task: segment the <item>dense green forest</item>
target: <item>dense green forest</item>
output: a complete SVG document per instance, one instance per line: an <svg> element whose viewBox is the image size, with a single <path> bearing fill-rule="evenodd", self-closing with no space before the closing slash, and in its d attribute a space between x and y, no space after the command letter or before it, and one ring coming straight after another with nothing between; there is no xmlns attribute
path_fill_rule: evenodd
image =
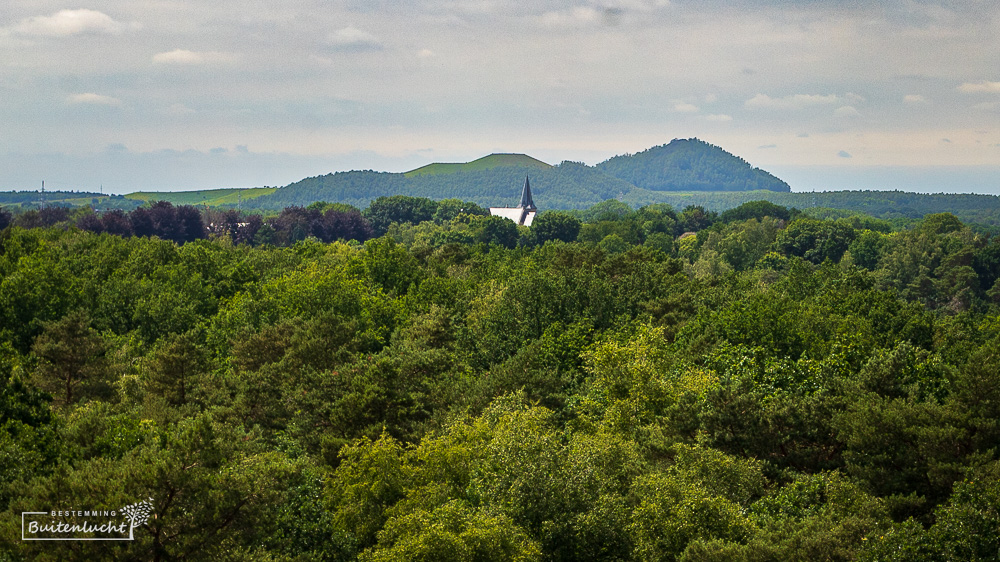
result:
<svg viewBox="0 0 1000 562"><path fill-rule="evenodd" d="M528 230L466 201L383 197L362 211L339 203L292 207L270 217L159 204L132 212L48 211L0 216L0 556L0 560L760 560L996 560L1000 509L1000 240L976 233L950 213L933 214L907 224L840 212L823 219L762 200L722 212L657 204L635 209L614 199L577 213L543 212ZM20 512L71 509L114 509L148 498L154 513L130 542L21 542Z"/></svg>

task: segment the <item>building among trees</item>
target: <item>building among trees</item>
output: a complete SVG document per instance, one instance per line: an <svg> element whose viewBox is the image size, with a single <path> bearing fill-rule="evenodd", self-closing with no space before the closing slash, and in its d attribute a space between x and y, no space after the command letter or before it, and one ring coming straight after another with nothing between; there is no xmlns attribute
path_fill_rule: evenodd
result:
<svg viewBox="0 0 1000 562"><path fill-rule="evenodd" d="M526 175L519 204L515 207L490 207L490 213L494 216L501 216L509 219L520 225L528 226L530 227L537 213L537 208L533 202L529 179Z"/></svg>

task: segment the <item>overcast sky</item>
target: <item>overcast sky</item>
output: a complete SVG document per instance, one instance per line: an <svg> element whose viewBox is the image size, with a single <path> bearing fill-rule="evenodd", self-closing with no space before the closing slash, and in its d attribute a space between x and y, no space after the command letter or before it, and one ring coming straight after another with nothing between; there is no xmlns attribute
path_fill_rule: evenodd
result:
<svg viewBox="0 0 1000 562"><path fill-rule="evenodd" d="M1000 192L1000 3L993 0L635 0L575 1L409 0L391 1L283 0L100 0L68 4L60 0L6 0L0 8L0 189L36 189L43 179L47 188L128 191L283 185L307 176L352 169L403 171L434 161L466 161L494 152L522 152L554 164L567 159L594 164L617 154L639 151L678 138L699 137L789 180L795 190L855 188L907 188L929 191Z"/></svg>

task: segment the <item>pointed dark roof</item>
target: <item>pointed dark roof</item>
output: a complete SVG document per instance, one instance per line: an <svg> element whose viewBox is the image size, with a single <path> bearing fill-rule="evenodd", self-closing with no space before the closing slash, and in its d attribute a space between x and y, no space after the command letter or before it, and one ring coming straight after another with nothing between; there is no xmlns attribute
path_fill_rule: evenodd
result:
<svg viewBox="0 0 1000 562"><path fill-rule="evenodd" d="M527 174L526 176L519 205L516 207L535 211L536 207L533 202L529 180Z"/></svg>

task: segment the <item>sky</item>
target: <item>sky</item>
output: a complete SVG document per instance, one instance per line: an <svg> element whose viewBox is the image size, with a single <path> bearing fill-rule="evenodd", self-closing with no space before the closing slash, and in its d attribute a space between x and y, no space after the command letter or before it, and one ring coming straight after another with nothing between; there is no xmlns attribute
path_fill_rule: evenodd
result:
<svg viewBox="0 0 1000 562"><path fill-rule="evenodd" d="M308 176L357 169L403 172L431 162L463 162L496 152L525 153L553 164L568 160L595 164L615 155L636 152L677 139L697 136L787 180L795 191L846 189L903 189L916 191L1000 193L1000 3L993 0L367 0L84 0L6 0L0 10L0 190L63 189L126 193L139 190L174 190L285 185Z"/></svg>

